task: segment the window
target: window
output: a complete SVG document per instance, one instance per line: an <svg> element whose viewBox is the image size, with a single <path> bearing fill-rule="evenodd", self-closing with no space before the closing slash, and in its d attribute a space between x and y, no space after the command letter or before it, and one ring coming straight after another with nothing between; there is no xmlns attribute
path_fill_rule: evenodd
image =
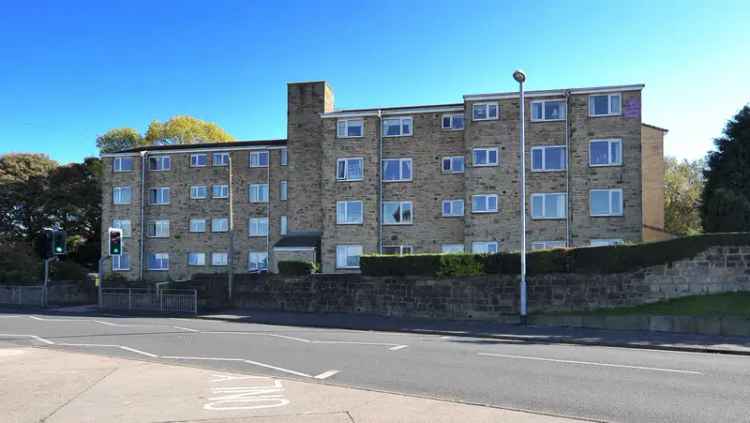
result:
<svg viewBox="0 0 750 423"><path fill-rule="evenodd" d="M336 204L336 224L363 224L363 201L338 201Z"/></svg>
<svg viewBox="0 0 750 423"><path fill-rule="evenodd" d="M363 249L361 245L338 245L336 248L336 267L342 269L355 269L359 268L360 257L363 253Z"/></svg>
<svg viewBox="0 0 750 423"><path fill-rule="evenodd" d="M153 253L148 255L148 269L156 271L163 271L168 270L169 266L169 253Z"/></svg>
<svg viewBox="0 0 750 423"><path fill-rule="evenodd" d="M361 181L363 178L363 158L344 158L340 159L337 159L337 168L336 179L339 181Z"/></svg>
<svg viewBox="0 0 750 423"><path fill-rule="evenodd" d="M441 252L444 254L459 254L464 253L464 245L462 244L442 244L441 248Z"/></svg>
<svg viewBox="0 0 750 423"><path fill-rule="evenodd" d="M199 153L197 154L192 154L190 157L190 166L193 167L204 167L208 165L208 154L203 153Z"/></svg>
<svg viewBox="0 0 750 423"><path fill-rule="evenodd" d="M383 255L398 255L400 256L413 254L413 246L407 245L400 245L396 246L383 246Z"/></svg>
<svg viewBox="0 0 750 423"><path fill-rule="evenodd" d="M590 191L590 198L591 216L623 216L623 194L622 189L594 189Z"/></svg>
<svg viewBox="0 0 750 423"><path fill-rule="evenodd" d="M229 196L229 189L228 185L224 184L217 184L212 186L212 198L221 199L230 197Z"/></svg>
<svg viewBox="0 0 750 423"><path fill-rule="evenodd" d="M473 104L472 109L472 118L474 121L489 120L498 120L498 109L499 111L498 103L494 102L492 103L477 103Z"/></svg>
<svg viewBox="0 0 750 423"><path fill-rule="evenodd" d="M249 188L249 201L252 203L264 203L268 202L268 184L251 184Z"/></svg>
<svg viewBox="0 0 750 423"><path fill-rule="evenodd" d="M625 243L622 239L592 239L590 242L590 246L593 247L611 246L622 245Z"/></svg>
<svg viewBox="0 0 750 423"><path fill-rule="evenodd" d="M213 218L211 221L211 232L227 232L229 229L229 225L228 218Z"/></svg>
<svg viewBox="0 0 750 423"><path fill-rule="evenodd" d="M189 232L195 233L199 233L206 232L207 224L207 219L201 218L193 218L195 219L190 219L189 224Z"/></svg>
<svg viewBox="0 0 750 423"><path fill-rule="evenodd" d="M120 255L111 256L112 262L112 271L129 271L129 256L124 253Z"/></svg>
<svg viewBox="0 0 750 423"><path fill-rule="evenodd" d="M463 113L459 114L448 114L442 116L442 128L444 129L459 130L464 129L464 114Z"/></svg>
<svg viewBox="0 0 750 423"><path fill-rule="evenodd" d="M149 159L149 171L165 171L170 170L171 166L171 160L170 156L150 156Z"/></svg>
<svg viewBox="0 0 750 423"><path fill-rule="evenodd" d="M220 152L216 153L213 153L212 162L213 162L213 166L228 166L229 164L230 159L229 154L228 152Z"/></svg>
<svg viewBox="0 0 750 423"><path fill-rule="evenodd" d="M444 200L442 203L442 213L443 217L458 217L464 215L464 199L456 199L454 200Z"/></svg>
<svg viewBox="0 0 750 423"><path fill-rule="evenodd" d="M113 187L113 204L130 204L132 196L131 187L127 186L125 187Z"/></svg>
<svg viewBox="0 0 750 423"><path fill-rule="evenodd" d="M393 118L387 118L383 119L383 136L385 137L412 136L412 129L413 121L411 117L397 117Z"/></svg>
<svg viewBox="0 0 750 423"><path fill-rule="evenodd" d="M122 238L128 238L132 236L132 232L131 221L127 219L114 219L112 222L112 228L118 228L122 230Z"/></svg>
<svg viewBox="0 0 750 423"><path fill-rule="evenodd" d="M498 196L495 194L482 194L478 195L472 195L472 213L490 213L498 211Z"/></svg>
<svg viewBox="0 0 750 423"><path fill-rule="evenodd" d="M552 241L536 241L532 243L531 248L533 250L541 250L561 248L565 248L565 241L559 240Z"/></svg>
<svg viewBox="0 0 750 423"><path fill-rule="evenodd" d="M442 171L445 173L463 173L465 165L463 156L455 156L451 157L446 157L442 159Z"/></svg>
<svg viewBox="0 0 750 423"><path fill-rule="evenodd" d="M590 166L616 166L622 164L622 139L598 139L596 140L591 140L590 145L589 152Z"/></svg>
<svg viewBox="0 0 750 423"><path fill-rule="evenodd" d="M287 201L288 199L288 182L285 180L281 181L280 182L280 201Z"/></svg>
<svg viewBox="0 0 750 423"><path fill-rule="evenodd" d="M566 146L542 146L531 148L531 162L532 171L536 172L553 171L558 171L565 170L566 166Z"/></svg>
<svg viewBox="0 0 750 423"><path fill-rule="evenodd" d="M337 138L346 138L363 137L363 129L364 123L363 119L343 119L337 121Z"/></svg>
<svg viewBox="0 0 750 423"><path fill-rule="evenodd" d="M269 161L269 151L258 151L256 152L249 152L249 167L268 167Z"/></svg>
<svg viewBox="0 0 750 423"><path fill-rule="evenodd" d="M170 187L160 187L158 188L153 188L149 190L149 194L150 204L155 205L165 205L169 204L170 200Z"/></svg>
<svg viewBox="0 0 750 423"><path fill-rule="evenodd" d="M544 101L535 101L531 102L531 121L542 121L561 120L565 119L565 104L563 100L548 100Z"/></svg>
<svg viewBox="0 0 750 423"><path fill-rule="evenodd" d="M134 159L131 157L115 157L113 161L113 172L126 172L133 171L134 167Z"/></svg>
<svg viewBox="0 0 750 423"><path fill-rule="evenodd" d="M472 243L472 253L477 254L494 254L498 252L498 243L495 241L478 241Z"/></svg>
<svg viewBox="0 0 750 423"><path fill-rule="evenodd" d="M280 235L287 235L288 231L288 220L287 216L281 216L280 219Z"/></svg>
<svg viewBox="0 0 750 423"><path fill-rule="evenodd" d="M387 201L383 203L383 225L396 225L413 224L412 201Z"/></svg>
<svg viewBox="0 0 750 423"><path fill-rule="evenodd" d="M383 181L387 182L412 181L412 159L385 159L383 162Z"/></svg>
<svg viewBox="0 0 750 423"><path fill-rule="evenodd" d="M203 199L207 198L208 194L208 190L207 186L203 185L199 186L191 186L190 189L190 198L193 199Z"/></svg>
<svg viewBox="0 0 750 423"><path fill-rule="evenodd" d="M280 165L283 166L287 166L288 164L288 149L285 148L285 149L280 150Z"/></svg>
<svg viewBox="0 0 750 423"><path fill-rule="evenodd" d="M498 164L499 152L497 147L493 148L477 148L473 149L473 164L475 167L490 166L497 166Z"/></svg>
<svg viewBox="0 0 750 423"><path fill-rule="evenodd" d="M191 266L204 266L206 263L206 254L201 252L192 252L188 253L188 265Z"/></svg>
<svg viewBox="0 0 750 423"><path fill-rule="evenodd" d="M249 271L254 272L268 271L268 252L249 252L248 261L248 267Z"/></svg>
<svg viewBox="0 0 750 423"><path fill-rule="evenodd" d="M539 193L531 195L531 215L533 219L562 219L566 217L566 193Z"/></svg>
<svg viewBox="0 0 750 423"><path fill-rule="evenodd" d="M227 266L228 264L228 253L222 252L215 252L211 254L211 262L212 266Z"/></svg>
<svg viewBox="0 0 750 423"><path fill-rule="evenodd" d="M604 116L619 115L621 112L621 95L617 93L615 94L611 94L593 95L589 96L589 116L595 117L596 116Z"/></svg>
<svg viewBox="0 0 750 423"><path fill-rule="evenodd" d="M263 237L268 236L268 218L249 218L249 237Z"/></svg>
<svg viewBox="0 0 750 423"><path fill-rule="evenodd" d="M146 228L146 236L154 238L165 238L169 237L170 228L169 227L169 220L155 220L147 223Z"/></svg>

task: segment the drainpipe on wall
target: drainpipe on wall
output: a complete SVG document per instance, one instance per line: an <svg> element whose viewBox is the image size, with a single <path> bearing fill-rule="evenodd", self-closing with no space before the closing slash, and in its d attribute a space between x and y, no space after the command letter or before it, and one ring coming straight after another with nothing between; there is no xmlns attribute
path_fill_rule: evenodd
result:
<svg viewBox="0 0 750 423"><path fill-rule="evenodd" d="M378 219L378 250L379 254L383 253L383 197L383 133L382 112L379 108L377 115L379 123L378 128L379 137L378 150L378 177L379 181L378 186L378 209L377 213Z"/></svg>
<svg viewBox="0 0 750 423"><path fill-rule="evenodd" d="M268 193L267 214L266 216L267 220L266 248L267 258L267 272L270 271L270 258L271 260L270 251L270 245L271 221L270 217L271 207L271 186L270 171L272 162L271 155L271 150L267 150L268 155L267 178Z"/></svg>
<svg viewBox="0 0 750 423"><path fill-rule="evenodd" d="M140 203L140 234L139 269L139 280L143 281L144 263L144 211L146 199L145 198L145 172L147 151L140 151L141 160Z"/></svg>
<svg viewBox="0 0 750 423"><path fill-rule="evenodd" d="M570 131L569 127L570 123L569 119L570 101L570 90L565 90L565 103L566 107L565 112L565 129L564 133L565 138L566 154L565 161L566 159L566 219L565 223L566 227L566 234L565 247L571 247L571 218L570 213L571 209L570 204L571 204L570 193L570 159L571 155L570 148Z"/></svg>
<svg viewBox="0 0 750 423"><path fill-rule="evenodd" d="M233 186L232 182L233 164L232 155L229 151L228 172L228 190L229 222L228 226L229 234L228 269L228 297L231 301L233 293L234 265L234 224L233 201Z"/></svg>

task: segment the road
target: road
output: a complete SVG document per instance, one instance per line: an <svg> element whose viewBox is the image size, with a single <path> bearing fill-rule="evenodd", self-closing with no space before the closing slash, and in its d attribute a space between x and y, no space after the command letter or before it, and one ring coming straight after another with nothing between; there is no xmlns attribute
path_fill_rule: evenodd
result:
<svg viewBox="0 0 750 423"><path fill-rule="evenodd" d="M335 385L356 387L521 410L602 421L634 422L657 421L661 422L750 421L750 357L619 348L532 343L482 338L292 327L195 319L27 315L0 314L0 341L51 348L187 365L232 372L245 372Z"/></svg>

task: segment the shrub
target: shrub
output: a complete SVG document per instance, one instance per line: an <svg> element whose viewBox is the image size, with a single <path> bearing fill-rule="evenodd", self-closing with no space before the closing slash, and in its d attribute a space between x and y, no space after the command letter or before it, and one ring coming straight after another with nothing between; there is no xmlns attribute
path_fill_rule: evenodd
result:
<svg viewBox="0 0 750 423"><path fill-rule="evenodd" d="M318 270L318 267L316 263L304 261L280 261L278 264L279 273L283 275L292 275L299 276L312 274Z"/></svg>
<svg viewBox="0 0 750 423"><path fill-rule="evenodd" d="M51 262L50 269L50 279L64 281L84 281L87 277L88 270L79 264L72 261Z"/></svg>
<svg viewBox="0 0 750 423"><path fill-rule="evenodd" d="M452 276L465 276L476 275L484 273L486 258L488 256L475 254L446 254L439 255L440 261L440 266L434 274L441 277Z"/></svg>

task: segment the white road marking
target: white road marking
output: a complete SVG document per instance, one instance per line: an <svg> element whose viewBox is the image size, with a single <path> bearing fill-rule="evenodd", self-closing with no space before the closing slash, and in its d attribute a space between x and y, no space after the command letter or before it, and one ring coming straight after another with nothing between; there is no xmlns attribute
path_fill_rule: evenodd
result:
<svg viewBox="0 0 750 423"><path fill-rule="evenodd" d="M210 388L211 394L219 396L208 397L208 401L203 408L210 411L253 410L257 409L274 408L287 405L291 402L283 396L285 390L280 380L276 380L268 377L249 377L254 383L241 386L218 386ZM226 377L218 375L221 379L217 380L210 380L211 383L229 382L234 383L242 379L244 383L248 383L248 377L236 377L230 375Z"/></svg>
<svg viewBox="0 0 750 423"><path fill-rule="evenodd" d="M286 373L308 378L313 378L313 376L308 374L276 366L269 364L246 359L234 358L208 357L180 356L162 356L161 358L167 359L184 360L195 360L218 361L238 361L257 366L271 369Z"/></svg>
<svg viewBox="0 0 750 423"><path fill-rule="evenodd" d="M15 315L0 315L0 318L16 318L21 317L23 316Z"/></svg>
<svg viewBox="0 0 750 423"><path fill-rule="evenodd" d="M173 328L190 332L201 332L198 330L194 329L185 327L177 326L173 326Z"/></svg>
<svg viewBox="0 0 750 423"><path fill-rule="evenodd" d="M555 359L549 358L525 356L491 353L477 353L481 356L485 356L503 358L532 360L553 362L566 364L587 365L592 366L607 367L631 369L663 372L698 375L703 375L703 373L696 371L672 369L625 365L605 363L570 360Z"/></svg>
<svg viewBox="0 0 750 423"><path fill-rule="evenodd" d="M118 327L123 327L136 326L134 325L126 324L122 324L104 321L97 320L93 320L93 322L98 323L104 325Z"/></svg>
<svg viewBox="0 0 750 423"><path fill-rule="evenodd" d="M339 373L339 370L329 370L313 377L316 379L323 380L328 378L334 375Z"/></svg>
<svg viewBox="0 0 750 423"><path fill-rule="evenodd" d="M399 345L397 346L395 346L388 349L391 351L397 351L408 347L408 345Z"/></svg>
<svg viewBox="0 0 750 423"><path fill-rule="evenodd" d="M114 348L123 350L146 356L152 358L159 358L158 355L143 351L130 347L120 345L112 344L97 344L75 343L59 343L56 345L62 346L83 347L106 348Z"/></svg>
<svg viewBox="0 0 750 423"><path fill-rule="evenodd" d="M0 334L0 337L10 337L19 338L17 337L26 338L31 338L43 343L50 345L55 345L55 342L46 339L35 335L23 334Z"/></svg>

